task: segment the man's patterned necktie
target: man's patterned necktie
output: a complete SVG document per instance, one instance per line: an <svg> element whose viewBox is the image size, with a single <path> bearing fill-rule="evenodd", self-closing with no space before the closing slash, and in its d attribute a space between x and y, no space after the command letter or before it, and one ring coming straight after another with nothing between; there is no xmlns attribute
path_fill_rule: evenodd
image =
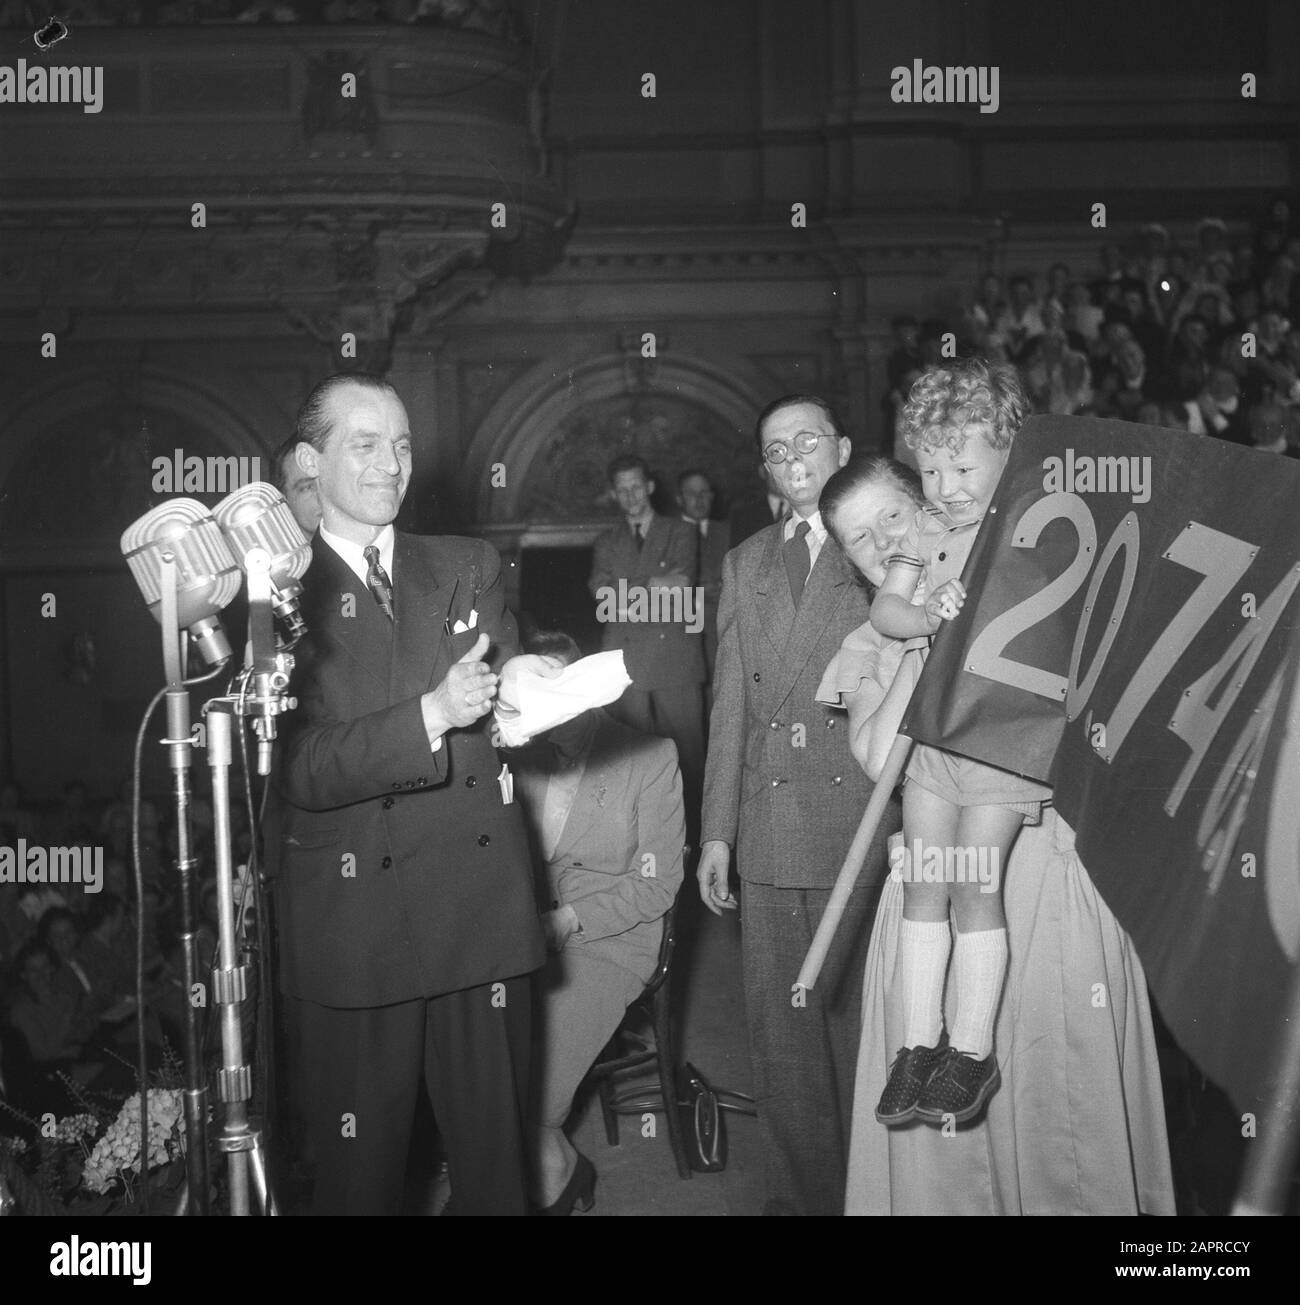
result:
<svg viewBox="0 0 1300 1305"><path fill-rule="evenodd" d="M377 546L373 545L364 548L364 556L368 564L366 583L380 608L392 623L394 620L393 594L390 580L379 560L380 554Z"/></svg>

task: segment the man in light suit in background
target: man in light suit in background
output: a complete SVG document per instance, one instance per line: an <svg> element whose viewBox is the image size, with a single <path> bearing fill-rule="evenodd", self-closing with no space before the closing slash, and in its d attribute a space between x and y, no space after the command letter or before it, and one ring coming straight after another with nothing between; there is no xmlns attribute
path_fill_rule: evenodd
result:
<svg viewBox="0 0 1300 1305"><path fill-rule="evenodd" d="M824 399L793 394L768 405L757 421L758 448L792 513L730 550L724 566L702 824L702 853L697 872L701 898L714 914L737 908L728 884L728 864L734 849L739 877L744 985L755 1088L766 1161L766 1214L842 1214L865 955L885 864L885 838L902 824L897 806L883 820L815 990L794 994L794 983L872 789L850 750L846 716L814 701L820 678L846 635L867 620L869 605L852 566L822 526L817 504L825 481L850 457L851 445Z"/></svg>
<svg viewBox="0 0 1300 1305"><path fill-rule="evenodd" d="M665 915L675 902L682 881L685 822L681 780L673 742L630 729L597 708L549 731L537 744L512 755L511 764L536 851L543 924L552 956L538 982L539 1008L533 1126L536 1205L560 1213L590 1196L595 1173L562 1132L578 1085L656 969ZM529 650L570 665L582 655L571 638L558 632L542 632L528 641Z"/></svg>

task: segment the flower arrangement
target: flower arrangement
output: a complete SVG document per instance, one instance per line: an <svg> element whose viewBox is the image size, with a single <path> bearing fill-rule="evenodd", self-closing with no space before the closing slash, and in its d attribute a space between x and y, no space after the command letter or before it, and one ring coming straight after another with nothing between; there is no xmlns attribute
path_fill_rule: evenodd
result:
<svg viewBox="0 0 1300 1305"><path fill-rule="evenodd" d="M0 1101L0 1110L19 1123L26 1136L0 1136L0 1183L6 1184L20 1212L32 1214L90 1214L123 1212L135 1205L142 1176L140 1149L140 1092L109 1102L94 1097L72 1079L60 1076L78 1111L58 1119L49 1113L37 1120ZM182 1092L177 1085L178 1067L170 1057L157 1077L166 1085L150 1086L148 1100L148 1153L144 1168L151 1191L177 1189L184 1178L185 1127Z"/></svg>
<svg viewBox="0 0 1300 1305"><path fill-rule="evenodd" d="M117 1116L96 1143L85 1162L81 1183L93 1194L105 1194L118 1177L129 1183L128 1174L140 1175L140 1116L141 1098L138 1092L127 1099ZM148 1113L149 1151L146 1168L153 1169L177 1158L183 1152L184 1136L181 1091L173 1089L156 1089L150 1092ZM87 1117L74 1116L64 1124Z"/></svg>

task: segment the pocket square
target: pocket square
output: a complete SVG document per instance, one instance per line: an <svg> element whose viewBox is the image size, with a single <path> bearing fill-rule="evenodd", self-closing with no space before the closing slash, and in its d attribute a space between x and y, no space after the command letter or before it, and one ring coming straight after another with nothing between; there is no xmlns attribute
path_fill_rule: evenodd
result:
<svg viewBox="0 0 1300 1305"><path fill-rule="evenodd" d="M466 625L464 621L458 619L454 624L451 631L456 634L467 632L471 627Z"/></svg>
<svg viewBox="0 0 1300 1305"><path fill-rule="evenodd" d="M468 623L458 619L454 624L452 628L452 633L463 633L476 628L478 621L478 614L477 609L471 609L469 616Z"/></svg>

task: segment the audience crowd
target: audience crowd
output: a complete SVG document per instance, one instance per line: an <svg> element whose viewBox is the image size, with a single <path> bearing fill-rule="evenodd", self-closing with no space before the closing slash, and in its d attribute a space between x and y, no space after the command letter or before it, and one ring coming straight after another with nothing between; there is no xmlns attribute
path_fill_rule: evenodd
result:
<svg viewBox="0 0 1300 1305"><path fill-rule="evenodd" d="M1176 242L1162 223L1144 224L1126 243L1103 243L1097 266L1080 270L1055 262L1041 278L1028 271L983 276L959 322L901 316L893 320L893 349L887 361L888 391L883 405L885 451L907 456L894 440L895 427L910 388L923 369L952 356L976 355L1016 364L1035 412L1126 420L1206 435L1293 457L1300 455L1300 226L1288 198L1277 197L1253 227L1235 230L1213 216L1199 220L1188 242ZM948 336L955 337L955 348L944 349Z"/></svg>
<svg viewBox="0 0 1300 1305"><path fill-rule="evenodd" d="M136 918L144 922L145 1032L152 1064L159 1063L168 1047L178 1053L183 1041L184 996L178 889L175 873L176 835L170 802L141 801L142 898L138 901L132 869L130 783L124 780L117 799L97 805L88 801L85 784L74 779L65 784L62 801L42 811L28 805L14 780L0 786L0 847L81 847L102 849L102 873L97 890L83 883L54 884L0 883L0 1095L32 1114L71 1106L66 1080L111 1092L130 1091L136 1052ZM211 862L212 810L208 799L196 794L191 809L199 890L198 972L206 976L212 967L217 941L216 886ZM250 843L249 824L243 804L232 803L233 852L236 863L247 863Z"/></svg>

